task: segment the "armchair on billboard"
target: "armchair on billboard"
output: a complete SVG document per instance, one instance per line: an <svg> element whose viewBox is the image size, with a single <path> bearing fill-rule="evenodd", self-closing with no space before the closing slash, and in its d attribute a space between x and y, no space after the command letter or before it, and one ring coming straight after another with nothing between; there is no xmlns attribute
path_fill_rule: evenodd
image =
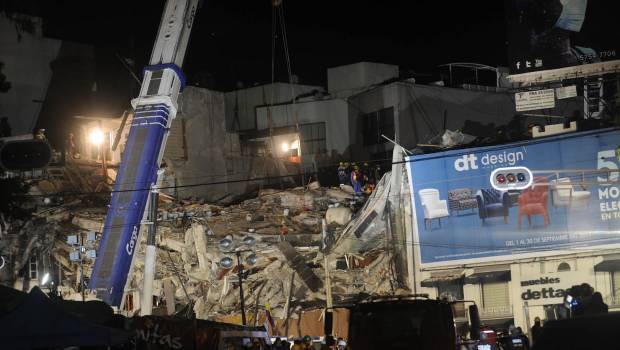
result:
<svg viewBox="0 0 620 350"><path fill-rule="evenodd" d="M603 245L607 247L620 246L620 185L618 149L620 142L620 129L604 129L497 146L443 152L407 157L407 167L417 222L416 232L422 263L426 265L445 265L457 263L503 260L552 254L562 251L594 249Z"/></svg>

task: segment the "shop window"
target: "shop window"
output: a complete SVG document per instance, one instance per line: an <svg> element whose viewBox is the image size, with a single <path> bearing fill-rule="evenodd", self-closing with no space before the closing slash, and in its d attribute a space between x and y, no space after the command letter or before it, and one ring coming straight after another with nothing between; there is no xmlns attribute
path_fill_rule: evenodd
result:
<svg viewBox="0 0 620 350"><path fill-rule="evenodd" d="M571 271L571 268L569 264L565 262L563 262L558 265L557 272L566 272Z"/></svg>
<svg viewBox="0 0 620 350"><path fill-rule="evenodd" d="M388 107L375 112L365 114L361 116L362 126L363 145L366 146L381 144L387 142L381 135L384 135L390 138L394 138L395 133L394 122L394 111L393 107Z"/></svg>
<svg viewBox="0 0 620 350"><path fill-rule="evenodd" d="M36 255L32 255L29 262L29 278L32 280L34 280L38 279L38 260Z"/></svg>
<svg viewBox="0 0 620 350"><path fill-rule="evenodd" d="M463 300L463 285L459 283L442 283L437 286L438 295L440 299L447 299L448 301L459 300Z"/></svg>
<svg viewBox="0 0 620 350"><path fill-rule="evenodd" d="M319 154L327 152L326 145L326 136L325 123L321 122L322 123L316 123L306 124L300 125L301 145L301 151L302 155Z"/></svg>

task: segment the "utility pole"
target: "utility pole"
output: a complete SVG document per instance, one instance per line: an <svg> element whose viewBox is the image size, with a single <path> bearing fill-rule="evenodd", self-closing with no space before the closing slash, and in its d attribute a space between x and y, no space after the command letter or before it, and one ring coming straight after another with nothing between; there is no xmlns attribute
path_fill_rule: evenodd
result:
<svg viewBox="0 0 620 350"><path fill-rule="evenodd" d="M143 294L141 306L141 315L152 315L153 288L153 284L155 272L156 260L156 226L158 202L158 190L152 189L150 193L149 206L150 212L149 210L148 234L146 242L145 256L144 275Z"/></svg>
<svg viewBox="0 0 620 350"><path fill-rule="evenodd" d="M247 325L245 310L245 304L243 288L243 265L241 262L241 251L236 251L236 255L238 264L238 269L237 273L239 282L240 300L240 304L242 320L242 323L244 326Z"/></svg>

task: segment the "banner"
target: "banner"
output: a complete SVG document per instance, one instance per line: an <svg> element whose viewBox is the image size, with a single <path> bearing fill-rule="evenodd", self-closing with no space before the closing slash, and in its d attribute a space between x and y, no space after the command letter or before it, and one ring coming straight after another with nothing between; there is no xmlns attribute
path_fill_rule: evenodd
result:
<svg viewBox="0 0 620 350"><path fill-rule="evenodd" d="M604 1L572 0L505 0L509 62L511 75L533 71L552 69L611 60L620 59L620 39L615 12L608 9L609 3Z"/></svg>
<svg viewBox="0 0 620 350"><path fill-rule="evenodd" d="M620 246L620 185L618 169L620 165L620 129L606 129L597 131L576 133L498 146L451 151L407 157L407 167L417 223L416 243L419 247L422 264L445 265L550 255L575 250ZM532 185L522 190L498 190L491 185L490 175L496 168L527 167L533 175ZM512 174L508 171L502 176L511 180L521 178L520 174Z"/></svg>

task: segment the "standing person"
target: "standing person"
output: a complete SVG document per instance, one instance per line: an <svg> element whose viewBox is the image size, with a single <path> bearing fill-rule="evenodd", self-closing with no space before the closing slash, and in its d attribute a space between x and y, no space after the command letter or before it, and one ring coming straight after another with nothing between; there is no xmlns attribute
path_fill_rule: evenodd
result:
<svg viewBox="0 0 620 350"><path fill-rule="evenodd" d="M370 177L370 171L369 164L366 162L364 162L361 169L361 173L363 184L363 186L369 183Z"/></svg>
<svg viewBox="0 0 620 350"><path fill-rule="evenodd" d="M8 117L2 117L0 121L0 137L8 137L12 136L12 130L10 125L8 121Z"/></svg>
<svg viewBox="0 0 620 350"><path fill-rule="evenodd" d="M350 177L351 179L351 183L354 189L355 196L359 196L362 194L361 183L361 178L359 170L357 166L355 166L352 172Z"/></svg>
<svg viewBox="0 0 620 350"><path fill-rule="evenodd" d="M75 138L73 133L69 133L67 139L66 144L66 148L68 155L72 158L76 158L76 147Z"/></svg>
<svg viewBox="0 0 620 350"><path fill-rule="evenodd" d="M302 344L302 340L300 338L296 338L294 341L293 345L291 348L291 350L305 350L305 346Z"/></svg>
<svg viewBox="0 0 620 350"><path fill-rule="evenodd" d="M314 350L312 344L312 340L310 336L308 335L307 335L303 337L303 345L305 346L305 350Z"/></svg>
<svg viewBox="0 0 620 350"><path fill-rule="evenodd" d="M347 170L343 162L340 162L337 171L338 176L339 180L340 187L342 187L345 183L346 185L347 177Z"/></svg>
<svg viewBox="0 0 620 350"><path fill-rule="evenodd" d="M532 343L534 346L538 341L542 332L542 330L541 321L539 317L535 317L534 321L534 325L531 329L531 333Z"/></svg>
<svg viewBox="0 0 620 350"><path fill-rule="evenodd" d="M335 340L333 336L331 335L327 335L325 338L324 342L321 346L321 350L333 350L335 345Z"/></svg>

